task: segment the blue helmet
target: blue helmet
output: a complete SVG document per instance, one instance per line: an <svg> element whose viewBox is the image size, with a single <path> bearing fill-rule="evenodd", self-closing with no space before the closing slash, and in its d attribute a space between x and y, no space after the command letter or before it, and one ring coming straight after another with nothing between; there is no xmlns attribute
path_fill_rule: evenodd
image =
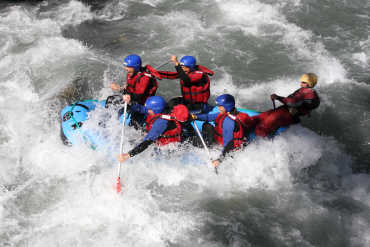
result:
<svg viewBox="0 0 370 247"><path fill-rule="evenodd" d="M145 108L146 106L147 110L151 110L156 114L161 113L164 109L166 105L166 103L162 96L152 96L148 98L145 103Z"/></svg>
<svg viewBox="0 0 370 247"><path fill-rule="evenodd" d="M191 56L185 56L180 59L180 65L182 65L188 67L192 70L194 69L196 65L196 61L195 57Z"/></svg>
<svg viewBox="0 0 370 247"><path fill-rule="evenodd" d="M140 56L139 56L135 54L131 54L124 58L124 65L128 67L133 67L136 73L140 69L142 62Z"/></svg>
<svg viewBox="0 0 370 247"><path fill-rule="evenodd" d="M218 106L223 106L225 108L226 112L230 112L234 109L235 105L235 100L233 96L229 94L225 94L221 95L216 98L216 102Z"/></svg>

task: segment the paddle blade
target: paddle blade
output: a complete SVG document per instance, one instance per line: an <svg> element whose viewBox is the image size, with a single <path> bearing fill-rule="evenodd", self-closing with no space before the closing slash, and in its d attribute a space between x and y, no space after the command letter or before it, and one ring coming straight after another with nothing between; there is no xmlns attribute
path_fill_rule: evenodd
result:
<svg viewBox="0 0 370 247"><path fill-rule="evenodd" d="M117 180L116 187L116 191L118 194L121 193L121 184L120 177L118 177Z"/></svg>

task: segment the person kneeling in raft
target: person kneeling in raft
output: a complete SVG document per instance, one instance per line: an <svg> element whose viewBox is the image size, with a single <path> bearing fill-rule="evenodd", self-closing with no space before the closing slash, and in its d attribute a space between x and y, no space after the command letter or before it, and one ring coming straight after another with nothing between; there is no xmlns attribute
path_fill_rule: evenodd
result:
<svg viewBox="0 0 370 247"><path fill-rule="evenodd" d="M153 96L146 99L145 106L135 103L131 104L131 110L139 112L145 115L145 121L146 123L145 128L146 132L148 132L144 139L145 140L127 153L121 154L117 157L119 162L123 162L132 157L142 152L155 142L160 146L166 145L170 143L179 142L181 141L181 134L182 128L180 122L184 122L187 121L189 114L188 109L183 105L178 105L173 108L172 112L168 115L162 113L166 105L165 100L160 96ZM128 104L130 100L129 97L124 97L124 99Z"/></svg>
<svg viewBox="0 0 370 247"><path fill-rule="evenodd" d="M215 142L223 146L223 150L222 153L218 159L212 161L212 164L216 167L220 164L227 154L231 151L239 149L247 144L249 133L253 130L255 123L249 115L237 111L235 107L235 100L233 96L229 94L224 94L217 97L216 102L220 113L214 113L191 115L193 119L205 121L202 128L202 134L208 147ZM215 127L214 127L206 121L215 121Z"/></svg>

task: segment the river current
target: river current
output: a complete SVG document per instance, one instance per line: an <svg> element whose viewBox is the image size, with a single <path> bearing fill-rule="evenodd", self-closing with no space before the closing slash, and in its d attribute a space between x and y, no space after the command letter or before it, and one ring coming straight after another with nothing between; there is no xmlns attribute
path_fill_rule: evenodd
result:
<svg viewBox="0 0 370 247"><path fill-rule="evenodd" d="M370 246L370 38L370 4L369 0L152 0L91 0L3 1L0 7L0 246L232 246L357 246ZM170 55L195 55L199 63L215 71L212 81L210 103L221 93L235 94L238 106L263 112L272 108L270 94L288 95L299 87L299 78L302 73L313 72L320 76L317 88L322 104L312 115L273 140L258 140L222 163L217 176L208 164L204 150L193 147L180 148L175 154L153 156L152 148L124 164L122 168L123 194L117 197L114 188L118 164L103 152L92 151L88 146L66 147L60 139L60 109L75 100L104 99L112 93L108 85L113 81L122 83L126 77L121 60L130 53L140 54L145 64L156 66L169 60ZM169 99L180 94L178 81L162 80L157 94ZM131 149L141 138L133 129L128 129L124 149ZM116 146L119 141L120 125L113 120L109 126ZM166 65L163 69L175 71L172 65ZM213 156L220 150L212 150Z"/></svg>

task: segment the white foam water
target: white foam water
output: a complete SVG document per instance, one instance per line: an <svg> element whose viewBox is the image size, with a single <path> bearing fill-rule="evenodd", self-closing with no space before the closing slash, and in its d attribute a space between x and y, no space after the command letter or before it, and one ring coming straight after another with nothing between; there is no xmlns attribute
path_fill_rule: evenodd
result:
<svg viewBox="0 0 370 247"><path fill-rule="evenodd" d="M55 98L67 85L78 71L78 66L90 58L99 58L98 52L76 40L63 37L62 30L68 26L99 18L109 22L124 19L128 1L108 1L102 12L93 13L88 6L78 1L66 1L41 13L39 7L10 7L0 13L0 30L3 35L0 40L0 155L1 159L0 180L0 246L7 246L211 246L367 246L369 242L369 176L352 174L351 167L354 162L341 143L333 137L318 134L299 125L293 127L273 140L258 139L243 150L226 159L219 168L219 175L215 174L203 149L181 145L159 153L152 147L123 164L121 174L123 195L117 195L114 188L117 176L116 151L119 145L120 125L113 114L105 130L109 134L112 153L103 150L93 151L86 145L71 147L64 146L59 137L59 111L61 107ZM225 33L242 32L245 37L255 37L259 40L278 39L294 61L303 60L296 71L310 68L318 72L323 88L339 82L351 81L340 61L329 53L321 42L315 40L314 34L295 25L282 16L280 6L254 1L203 1L202 6L208 5L214 19L197 11L176 9L161 15L150 15L138 18L136 24L166 42L166 47L153 48L153 54L144 53L151 62L156 54L169 56L173 51L185 54L192 47L202 63L208 60L220 75L213 82L212 93L216 95L225 92L235 94L239 105L245 107L254 102L259 102L265 109L267 103L260 100L273 91L286 95L296 88L297 74L291 74L260 83L240 85L228 67L222 63L233 40L215 40ZM143 135L127 127L124 150L128 151L142 140ZM229 52L239 56L237 60L247 67L254 58L254 53L237 48ZM97 126L104 108L91 113L85 128ZM164 1L143 1L155 8ZM104 88L95 94L106 96L109 89ZM212 148L212 157L217 157L221 150ZM289 1L298 7L303 1ZM325 100L325 90L323 108L331 103ZM109 80L106 74L101 76L102 80ZM217 51L209 49L217 44ZM365 61L362 54L358 61Z"/></svg>

